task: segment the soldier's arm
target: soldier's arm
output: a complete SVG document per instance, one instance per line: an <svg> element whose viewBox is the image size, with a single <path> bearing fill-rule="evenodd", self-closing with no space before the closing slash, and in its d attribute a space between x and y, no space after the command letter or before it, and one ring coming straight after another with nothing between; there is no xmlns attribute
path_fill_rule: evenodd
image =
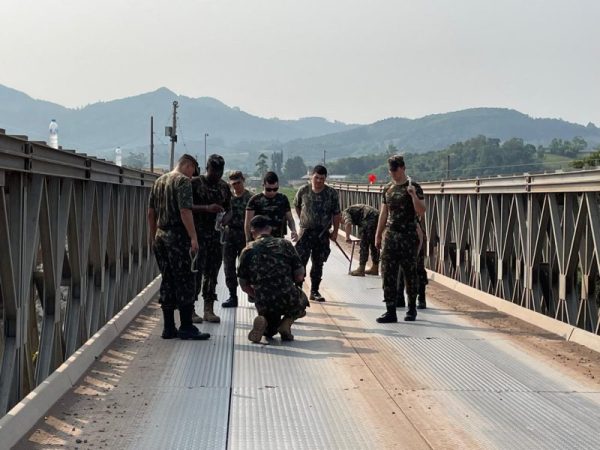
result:
<svg viewBox="0 0 600 450"><path fill-rule="evenodd" d="M250 222L254 216L256 211L252 210L246 210L245 213L245 217L244 228L247 242L250 242L252 239L250 228Z"/></svg>
<svg viewBox="0 0 600 450"><path fill-rule="evenodd" d="M292 214L291 211L287 211L285 215L289 229L290 229L292 241L297 241L298 237L297 233L296 228L295 222Z"/></svg>
<svg viewBox="0 0 600 450"><path fill-rule="evenodd" d="M149 229L149 237L148 235L149 244L152 246L154 243L155 238L157 230L157 224L156 213L154 208L148 208L147 213L147 218Z"/></svg>
<svg viewBox="0 0 600 450"><path fill-rule="evenodd" d="M193 217L191 209L181 209L180 212L181 219L191 240L191 249L194 253L198 251L198 244L196 230L195 230Z"/></svg>
<svg viewBox="0 0 600 450"><path fill-rule="evenodd" d="M375 239L375 246L379 249L381 248L381 244L382 236L387 220L388 214L388 208L386 203L382 203L380 208L380 212Z"/></svg>
<svg viewBox="0 0 600 450"><path fill-rule="evenodd" d="M416 215L421 217L425 212L426 207L425 205L423 193L421 186L415 187L410 185L407 191L411 196Z"/></svg>

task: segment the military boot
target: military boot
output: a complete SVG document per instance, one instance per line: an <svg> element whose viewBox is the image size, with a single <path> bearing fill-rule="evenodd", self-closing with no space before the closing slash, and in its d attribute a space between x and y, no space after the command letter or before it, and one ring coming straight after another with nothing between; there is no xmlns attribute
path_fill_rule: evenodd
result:
<svg viewBox="0 0 600 450"><path fill-rule="evenodd" d="M235 292L234 294L230 294L230 298L222 304L222 307L225 308L237 307L238 305L238 298Z"/></svg>
<svg viewBox="0 0 600 450"><path fill-rule="evenodd" d="M203 321L202 317L200 317L193 309L192 314L192 322L195 323L202 323Z"/></svg>
<svg viewBox="0 0 600 450"><path fill-rule="evenodd" d="M353 276L359 276L364 277L366 272L365 271L365 265L359 265L358 268L350 272L350 275Z"/></svg>
<svg viewBox="0 0 600 450"><path fill-rule="evenodd" d="M177 333L178 331L175 324L174 315L174 309L169 307L165 308L163 307L162 311L163 313L163 319L164 323L163 330L161 336L164 339L172 339L177 337Z"/></svg>
<svg viewBox="0 0 600 450"><path fill-rule="evenodd" d="M178 337L183 340L206 340L210 338L210 334L201 332L193 325L192 320L192 313L194 309L194 305L193 304L189 305L185 305L179 308L181 325L177 333Z"/></svg>
<svg viewBox="0 0 600 450"><path fill-rule="evenodd" d="M309 299L312 300L320 302L325 302L325 298L319 293L319 288L321 280L315 281L317 280L311 280L311 289Z"/></svg>
<svg viewBox="0 0 600 450"><path fill-rule="evenodd" d="M379 263L377 262L373 262L370 268L369 268L363 272L367 275L373 275L378 276L379 274Z"/></svg>
<svg viewBox="0 0 600 450"><path fill-rule="evenodd" d="M398 321L394 303L386 303L386 312L378 318L375 320L379 323L395 323Z"/></svg>
<svg viewBox="0 0 600 450"><path fill-rule="evenodd" d="M251 330L248 335L248 339L252 342L256 343L260 343L261 339L267 328L268 324L267 319L263 316L259 315L254 319L253 326Z"/></svg>
<svg viewBox="0 0 600 450"><path fill-rule="evenodd" d="M419 287L419 293L418 298L417 309L426 309L426 295L425 290L426 286L424 284Z"/></svg>
<svg viewBox="0 0 600 450"><path fill-rule="evenodd" d="M281 323L278 328L278 332L280 333L281 339L283 341L293 341L294 337L292 333L291 332L291 327L293 323L293 319L286 317L284 317Z"/></svg>
<svg viewBox="0 0 600 450"><path fill-rule="evenodd" d="M415 321L417 316L416 300L416 296L409 296L408 302L408 306L406 314L404 318L405 321Z"/></svg>
<svg viewBox="0 0 600 450"><path fill-rule="evenodd" d="M205 300L204 303L204 320L211 323L219 323L220 321L220 317L215 314L214 313L213 309L214 305L214 300Z"/></svg>

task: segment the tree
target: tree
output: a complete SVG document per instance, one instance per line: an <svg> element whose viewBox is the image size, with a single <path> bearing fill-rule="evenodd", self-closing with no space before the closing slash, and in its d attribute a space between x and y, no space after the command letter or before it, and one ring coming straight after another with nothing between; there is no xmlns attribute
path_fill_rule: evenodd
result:
<svg viewBox="0 0 600 450"><path fill-rule="evenodd" d="M284 170L285 175L288 180L299 179L306 174L307 169L302 157L301 156L297 156L292 158L287 159L285 163Z"/></svg>
<svg viewBox="0 0 600 450"><path fill-rule="evenodd" d="M264 153L261 153L258 157L258 159L255 165L257 168L255 172L255 175L262 178L268 170L268 166L267 162L268 158Z"/></svg>
<svg viewBox="0 0 600 450"><path fill-rule="evenodd" d="M123 165L129 167L137 169L142 169L148 166L148 162L146 154L142 152L137 153L131 152L123 158Z"/></svg>
<svg viewBox="0 0 600 450"><path fill-rule="evenodd" d="M283 151L277 152L277 151L272 153L271 158L271 170L275 172L279 175L283 174L282 173L283 161Z"/></svg>

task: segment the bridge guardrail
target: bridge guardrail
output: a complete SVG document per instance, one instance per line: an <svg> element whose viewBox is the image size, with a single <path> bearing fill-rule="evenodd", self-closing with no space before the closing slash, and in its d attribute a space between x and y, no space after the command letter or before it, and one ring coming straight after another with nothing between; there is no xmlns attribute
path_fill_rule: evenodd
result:
<svg viewBox="0 0 600 450"><path fill-rule="evenodd" d="M427 238L425 263L429 269L485 292L591 332L600 335L600 169L560 173L540 174L525 174L517 176L481 178L422 183L427 209L425 215ZM379 208L384 185L372 185L336 182L329 184L339 192L342 208L357 203L365 203Z"/></svg>
<svg viewBox="0 0 600 450"><path fill-rule="evenodd" d="M73 151L52 149L42 142L29 141L26 136L8 136L0 129L0 242L3 246L0 264L0 415L5 413L46 378L124 306L156 276L157 270L148 245L146 215L149 190L158 175L151 173L117 166L110 162Z"/></svg>

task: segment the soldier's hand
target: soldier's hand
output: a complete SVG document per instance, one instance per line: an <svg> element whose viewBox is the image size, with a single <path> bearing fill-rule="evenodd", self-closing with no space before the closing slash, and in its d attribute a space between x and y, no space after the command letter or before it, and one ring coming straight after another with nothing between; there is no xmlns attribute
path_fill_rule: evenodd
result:
<svg viewBox="0 0 600 450"><path fill-rule="evenodd" d="M193 253L197 253L199 249L199 247L197 239L192 239L191 242L190 251Z"/></svg>
<svg viewBox="0 0 600 450"><path fill-rule="evenodd" d="M291 231L291 239L293 242L297 242L298 240L298 235L296 231Z"/></svg>
<svg viewBox="0 0 600 450"><path fill-rule="evenodd" d="M224 211L224 209L221 205L215 204L211 204L206 207L206 211L210 213L218 213Z"/></svg>
<svg viewBox="0 0 600 450"><path fill-rule="evenodd" d="M376 236L375 239L375 245L377 249L381 249L382 240L381 236Z"/></svg>
<svg viewBox="0 0 600 450"><path fill-rule="evenodd" d="M416 194L416 190L414 186L412 184L408 186L406 190L409 195L414 196Z"/></svg>

